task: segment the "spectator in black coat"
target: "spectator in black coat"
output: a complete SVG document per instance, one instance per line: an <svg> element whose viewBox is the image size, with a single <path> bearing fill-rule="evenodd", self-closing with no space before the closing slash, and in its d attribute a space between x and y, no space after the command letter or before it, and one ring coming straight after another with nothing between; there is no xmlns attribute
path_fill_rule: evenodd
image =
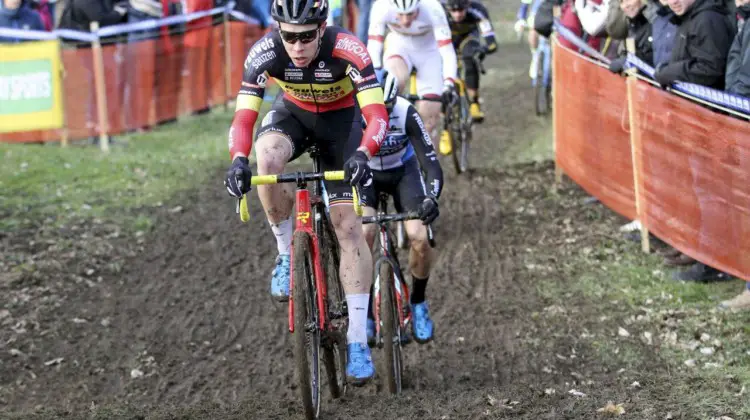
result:
<svg viewBox="0 0 750 420"><path fill-rule="evenodd" d="M44 31L45 29L42 20L39 14L33 10L22 0L0 0L0 27L14 29ZM18 38L12 38L0 37L0 43L16 43L24 41Z"/></svg>
<svg viewBox="0 0 750 420"><path fill-rule="evenodd" d="M652 34L651 25L644 15L644 11L647 7L639 0L622 0L620 4L628 22L628 37L634 38L636 51L636 56L650 65L653 65L653 57ZM611 72L620 73L623 71L627 56L626 50L623 55L611 61L609 68Z"/></svg>
<svg viewBox="0 0 750 420"><path fill-rule="evenodd" d="M739 16L738 27L738 32L730 49L727 66L726 75L726 90L731 93L744 96L750 98L750 25L747 24L750 19L750 0L737 0L737 12Z"/></svg>
<svg viewBox="0 0 750 420"><path fill-rule="evenodd" d="M732 24L723 0L669 0L669 5L675 14L673 21L678 27L677 33L670 60L667 64L660 64L656 71L655 78L662 86L668 86L677 81L681 81L698 84L717 89L723 90L727 58L731 44L737 30Z"/></svg>
<svg viewBox="0 0 750 420"><path fill-rule="evenodd" d="M101 27L113 25L120 23L124 21L128 6L127 1L116 3L110 0L69 0L62 14L58 28L61 29L69 29L78 31L89 32L91 22L97 21Z"/></svg>

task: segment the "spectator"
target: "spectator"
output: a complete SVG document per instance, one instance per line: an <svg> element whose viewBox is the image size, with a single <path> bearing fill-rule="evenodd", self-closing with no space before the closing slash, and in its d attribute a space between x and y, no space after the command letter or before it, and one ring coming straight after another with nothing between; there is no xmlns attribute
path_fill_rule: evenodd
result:
<svg viewBox="0 0 750 420"><path fill-rule="evenodd" d="M44 26L40 15L29 7L23 0L0 0L0 5L3 5L0 9L0 27L5 28L29 30L45 31ZM12 38L0 37L0 43L17 43L25 41L19 38Z"/></svg>
<svg viewBox="0 0 750 420"><path fill-rule="evenodd" d="M668 86L677 81L689 82L723 90L727 57L731 43L736 31L729 18L728 11L721 0L668 0L670 7L675 14L673 21L678 27L676 39L669 62L658 67L655 74L655 79L663 86Z"/></svg>
<svg viewBox="0 0 750 420"><path fill-rule="evenodd" d="M605 29L611 38L617 40L625 40L628 35L628 24L627 19L620 6L620 0L609 0L609 10L605 24Z"/></svg>
<svg viewBox="0 0 750 420"><path fill-rule="evenodd" d="M59 29L68 29L86 32L90 32L90 24L95 21L99 23L100 27L108 26L120 23L124 20L127 12L127 1L116 3L105 0L68 0L60 18Z"/></svg>
<svg viewBox="0 0 750 420"><path fill-rule="evenodd" d="M654 66L659 66L666 63L670 60L677 31L677 26L671 21L674 15L667 4L668 0L651 0L650 13L646 13L652 26L653 46L653 54Z"/></svg>
<svg viewBox="0 0 750 420"><path fill-rule="evenodd" d="M560 24L569 30L578 37L584 40L592 48L599 51L601 46L601 38L589 35L588 33L584 33L584 30L575 9L574 0L566 0L562 5L560 11ZM559 39L561 45L569 49L580 52L578 48L572 42L561 36Z"/></svg>
<svg viewBox="0 0 750 420"><path fill-rule="evenodd" d="M54 28L54 24L53 7L49 1L50 0L34 0L31 5L32 9L36 11L40 16L44 25L45 31L52 31Z"/></svg>
<svg viewBox="0 0 750 420"><path fill-rule="evenodd" d="M750 0L736 0L738 19L738 32L731 46L727 62L726 78L725 79L726 90L731 93L747 97L750 97L750 27L747 23L750 18Z"/></svg>
<svg viewBox="0 0 750 420"><path fill-rule="evenodd" d="M591 36L597 37L606 35L605 28L609 10L609 0L598 0L598 2L591 0L575 0L574 4L576 13L583 29L587 33Z"/></svg>
<svg viewBox="0 0 750 420"><path fill-rule="evenodd" d="M272 20L270 16L270 7L266 2L255 0L238 0L235 6L236 10L259 21L262 29L264 29L270 26Z"/></svg>
<svg viewBox="0 0 750 420"><path fill-rule="evenodd" d="M640 0L622 0L620 4L621 8L627 19L629 28L629 32L628 36L633 38L635 42L636 56L647 63L651 64L653 60L652 33L651 26L644 14L646 7ZM620 73L624 70L624 66L627 59L627 50L621 56L616 59L611 61L609 68L611 72Z"/></svg>
<svg viewBox="0 0 750 420"><path fill-rule="evenodd" d="M127 14L127 23L136 23L149 20L163 18L163 8L161 0L129 0ZM128 34L128 42L138 41L142 39L149 39L158 37L159 33L159 29L152 29L141 31L135 31Z"/></svg>

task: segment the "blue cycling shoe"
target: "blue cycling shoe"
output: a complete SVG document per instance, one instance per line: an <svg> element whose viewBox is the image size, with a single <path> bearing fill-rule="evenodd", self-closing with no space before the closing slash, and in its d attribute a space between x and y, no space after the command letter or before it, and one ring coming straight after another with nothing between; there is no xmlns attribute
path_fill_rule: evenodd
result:
<svg viewBox="0 0 750 420"><path fill-rule="evenodd" d="M356 386L361 386L367 383L375 374L375 370L371 355L370 349L365 343L350 343L347 347L347 364L346 373L348 382Z"/></svg>
<svg viewBox="0 0 750 420"><path fill-rule="evenodd" d="M271 290L271 295L280 302L285 302L289 300L290 280L290 255L278 255L276 259L276 264L272 273Z"/></svg>
<svg viewBox="0 0 750 420"><path fill-rule="evenodd" d="M422 344L429 342L433 337L433 321L430 319L428 306L426 301L418 304L412 304L413 318L413 331L414 339L417 343Z"/></svg>

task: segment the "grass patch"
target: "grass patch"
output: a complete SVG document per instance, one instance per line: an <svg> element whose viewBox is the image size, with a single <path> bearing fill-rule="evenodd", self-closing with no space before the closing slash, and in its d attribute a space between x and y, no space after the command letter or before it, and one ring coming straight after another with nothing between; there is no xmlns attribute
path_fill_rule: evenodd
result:
<svg viewBox="0 0 750 420"><path fill-rule="evenodd" d="M0 144L0 155L4 164L0 167L0 230L21 229L37 225L41 222L63 225L74 219L99 219L113 221L135 230L148 230L153 222L146 216L137 214L132 209L157 206L170 201L178 194L198 187L210 181L221 189L221 179L215 179L217 169L228 163L227 133L234 113L219 107L208 114L185 119L178 123L157 127L145 134L117 136L110 153L105 154L95 147L72 147L64 148L54 145ZM271 104L265 103L263 113Z"/></svg>

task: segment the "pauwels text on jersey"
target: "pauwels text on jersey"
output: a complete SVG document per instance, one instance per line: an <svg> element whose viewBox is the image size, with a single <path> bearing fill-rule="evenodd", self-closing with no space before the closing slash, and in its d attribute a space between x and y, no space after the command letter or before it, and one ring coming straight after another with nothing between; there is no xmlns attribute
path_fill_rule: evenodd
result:
<svg viewBox="0 0 750 420"><path fill-rule="evenodd" d="M247 69L251 64L256 70L263 64L275 58L276 58L276 52L272 50L275 46L272 38L267 37L261 42L256 43L250 51L244 64L244 68Z"/></svg>

